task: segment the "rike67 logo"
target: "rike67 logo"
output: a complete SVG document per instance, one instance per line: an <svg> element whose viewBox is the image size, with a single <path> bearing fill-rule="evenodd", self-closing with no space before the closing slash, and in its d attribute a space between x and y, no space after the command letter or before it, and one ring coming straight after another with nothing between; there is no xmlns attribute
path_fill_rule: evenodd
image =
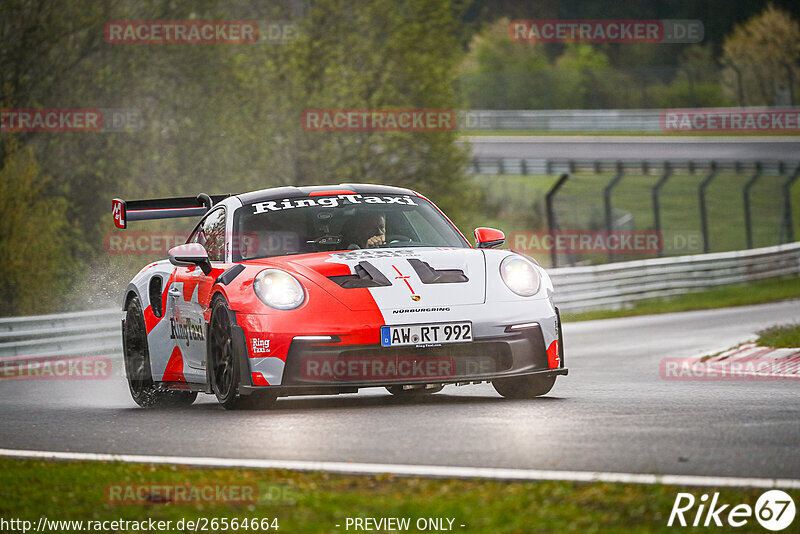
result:
<svg viewBox="0 0 800 534"><path fill-rule="evenodd" d="M719 493L715 492L709 500L709 494L703 494L698 500L692 493L678 493L672 508L668 521L666 526L721 527L741 527L746 525L754 518L764 528L771 531L782 531L793 523L796 513L795 504L791 496L780 490L769 490L762 494L758 499L754 507L746 504L733 505L720 502Z"/></svg>

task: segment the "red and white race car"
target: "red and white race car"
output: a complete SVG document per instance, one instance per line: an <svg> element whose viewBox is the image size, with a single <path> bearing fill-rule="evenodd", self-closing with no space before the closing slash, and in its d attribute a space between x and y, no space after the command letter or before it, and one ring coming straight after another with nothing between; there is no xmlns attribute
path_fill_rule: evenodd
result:
<svg viewBox="0 0 800 534"><path fill-rule="evenodd" d="M532 259L508 250L494 250L505 242L503 232L487 228L475 229L476 249L433 203L412 190L377 185L343 184L335 186L274 188L232 196L112 201L115 225L124 229L129 221L189 216L203 216L185 244L170 249L169 259L147 265L132 279L124 294L123 346L127 378L134 401L143 407L190 404L199 392L213 393L226 409L267 406L280 396L351 393L365 387L381 386L398 395L434 394L446 385L490 382L504 397L527 398L548 393L558 375L566 375L559 314L552 301L553 286L546 272Z"/></svg>

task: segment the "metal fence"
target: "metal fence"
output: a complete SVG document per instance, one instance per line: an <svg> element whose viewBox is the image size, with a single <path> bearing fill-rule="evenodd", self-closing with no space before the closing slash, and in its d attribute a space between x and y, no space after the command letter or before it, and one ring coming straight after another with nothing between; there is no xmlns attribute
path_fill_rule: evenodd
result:
<svg viewBox="0 0 800 534"><path fill-rule="evenodd" d="M623 159L566 159L478 157L473 159L468 169L473 175L520 175L527 176L560 174L562 176L545 195L548 230L554 231L560 228L555 216L554 201L562 186L571 176L581 174L598 175L611 173L599 194L605 216L604 229L610 232L615 229L614 218L613 193L626 175L655 176L659 178L650 186L649 196L641 199L642 205L651 205L653 220L652 230L662 233L660 196L668 181L677 174L701 176L696 192L699 211L699 230L702 234L703 252L711 252L709 233L709 214L707 192L715 178L724 173L747 175L749 179L742 186L742 199L744 211L743 231L746 236L746 245L749 249L754 247L752 205L753 188L762 177L769 176L777 177L782 181L775 192L780 194L780 222L778 228L778 244L791 242L795 240L791 188L800 177L800 160L733 160L729 159L689 160ZM553 253L552 266L558 265L557 256ZM614 261L613 255L609 255L608 262Z"/></svg>
<svg viewBox="0 0 800 534"><path fill-rule="evenodd" d="M800 165L800 159L781 160L685 159L678 160L660 159L584 159L538 158L488 157L477 157L472 159L467 169L471 174L480 175L549 175L582 172L598 174L611 171L621 171L633 174L637 173L646 174L666 171L695 173L713 169L719 172L727 171L737 173L748 172L758 168L761 175L780 175L795 172Z"/></svg>
<svg viewBox="0 0 800 534"><path fill-rule="evenodd" d="M742 251L652 259L594 266L557 268L548 270L556 289L555 300L561 310L570 312L597 309L618 308L639 300L658 297L666 297L714 287L778 277L800 275L800 242L790 244ZM82 355L100 355L119 356L122 352L120 321L122 313L118 308L84 312L0 319L0 358L18 356L44 357L51 356L55 358Z"/></svg>

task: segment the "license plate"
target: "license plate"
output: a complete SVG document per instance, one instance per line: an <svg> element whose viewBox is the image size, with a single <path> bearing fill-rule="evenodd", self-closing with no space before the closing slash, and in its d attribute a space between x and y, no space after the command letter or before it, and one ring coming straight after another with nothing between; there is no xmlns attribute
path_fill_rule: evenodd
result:
<svg viewBox="0 0 800 534"><path fill-rule="evenodd" d="M431 344L460 343L472 341L472 324L468 321L463 322L441 323L389 326L381 326L381 344L385 347Z"/></svg>

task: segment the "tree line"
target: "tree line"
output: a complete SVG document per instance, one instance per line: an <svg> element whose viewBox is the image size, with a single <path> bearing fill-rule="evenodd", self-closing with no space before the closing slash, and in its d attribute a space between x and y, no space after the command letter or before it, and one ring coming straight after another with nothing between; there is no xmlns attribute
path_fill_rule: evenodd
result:
<svg viewBox="0 0 800 534"><path fill-rule="evenodd" d="M442 207L462 228L472 228L491 208L480 190L470 186L464 177L467 155L456 131L316 132L301 127L300 116L308 108L403 108L458 109L501 105L512 108L582 106L594 99L602 105L618 105L611 96L626 83L624 67L654 63L653 50L589 45L525 45L497 39L504 17L531 17L517 11L542 7L558 16L573 16L569 9L552 7L558 3L446 0L372 0L356 3L344 0L266 2L206 0L123 0L107 4L86 0L3 0L0 4L0 108L5 109L99 109L122 121L94 132L0 132L0 250L4 250L0 295L3 315L44 313L111 305L125 283L149 258L108 254L103 245L112 230L110 199L234 193L280 185L352 182L386 183L420 190ZM104 33L107 22L134 21L249 20L287 35L248 44L124 44L109 42ZM733 17L726 31L734 37L721 53L722 40L705 48L678 47L680 66L704 65L725 56L751 62L752 50L734 44L755 39L746 28L738 40ZM716 77L708 81L699 74L692 89L712 103L732 98ZM188 229L188 221L145 222L136 230ZM559 77L550 102L530 81ZM679 74L665 85L665 101L676 102L682 80ZM796 21L776 7L785 35L794 36ZM770 93L763 80L744 87L747 94ZM625 3L632 11L626 18L637 18L633 4Z"/></svg>

